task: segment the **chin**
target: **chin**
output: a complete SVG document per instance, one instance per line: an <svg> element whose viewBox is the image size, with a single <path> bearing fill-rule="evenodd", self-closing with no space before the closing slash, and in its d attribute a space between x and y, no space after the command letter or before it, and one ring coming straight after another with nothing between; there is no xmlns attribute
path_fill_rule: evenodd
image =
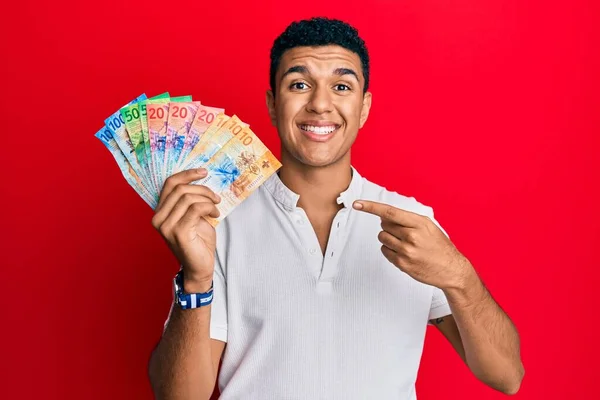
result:
<svg viewBox="0 0 600 400"><path fill-rule="evenodd" d="M328 160L300 160L300 161L303 165L315 168L322 168L334 164L334 161Z"/></svg>
<svg viewBox="0 0 600 400"><path fill-rule="evenodd" d="M335 164L345 157L342 156L333 156L329 154L324 155L312 154L293 153L294 157L300 164L311 167L317 168L321 168L329 166Z"/></svg>

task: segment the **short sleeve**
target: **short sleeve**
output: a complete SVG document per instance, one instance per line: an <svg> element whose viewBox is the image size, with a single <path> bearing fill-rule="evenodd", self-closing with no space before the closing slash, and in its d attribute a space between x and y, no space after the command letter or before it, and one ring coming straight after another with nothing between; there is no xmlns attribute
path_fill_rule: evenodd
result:
<svg viewBox="0 0 600 400"><path fill-rule="evenodd" d="M452 314L451 310L446 297L443 291L437 287L433 287L432 301L431 304L428 319L428 324L432 324L429 321L446 316Z"/></svg>
<svg viewBox="0 0 600 400"><path fill-rule="evenodd" d="M433 208L428 206L424 206L426 210L424 214L433 221L435 225L449 238L450 238L449 234L448 233L435 218Z"/></svg>
<svg viewBox="0 0 600 400"><path fill-rule="evenodd" d="M211 305L211 312L210 335L211 339L227 342L227 330L228 326L227 313L227 288L225 275L217 252L215 258L215 265L213 279L213 301Z"/></svg>

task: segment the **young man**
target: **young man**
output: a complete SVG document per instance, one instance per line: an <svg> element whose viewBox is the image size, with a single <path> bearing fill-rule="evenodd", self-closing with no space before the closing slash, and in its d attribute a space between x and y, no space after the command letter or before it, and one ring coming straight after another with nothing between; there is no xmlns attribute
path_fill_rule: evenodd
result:
<svg viewBox="0 0 600 400"><path fill-rule="evenodd" d="M314 19L291 24L275 42L271 52L271 89L267 93L268 111L282 141L281 169L214 229L201 216L217 216L218 197L205 187L188 184L202 177L207 171L188 170L173 176L166 182L153 222L182 264L177 295L197 299L195 307L174 304L162 338L151 358L149 372L154 392L159 399L209 399L218 379L222 399L416 399L414 386L428 322L436 326L480 380L505 394L517 393L524 373L520 358L519 337L510 320L490 296L468 260L453 245L434 218L432 209L410 198L389 191L361 177L351 164L350 150L358 132L368 118L372 95L368 92L369 60L364 43L353 27L336 20Z"/></svg>

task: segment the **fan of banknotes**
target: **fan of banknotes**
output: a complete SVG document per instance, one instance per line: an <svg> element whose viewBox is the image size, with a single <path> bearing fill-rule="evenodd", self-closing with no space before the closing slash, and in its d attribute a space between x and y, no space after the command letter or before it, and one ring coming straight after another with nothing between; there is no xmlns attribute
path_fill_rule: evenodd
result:
<svg viewBox="0 0 600 400"><path fill-rule="evenodd" d="M166 179L173 174L184 170L202 167L208 169L208 176L193 183L207 186L222 197L217 207L220 212L219 218L205 217L214 227L267 179L281 167L280 163L248 126L235 115L227 116L224 109L202 105L200 101L193 101L191 96L170 97L168 92L149 98L144 93L105 119L105 126L94 135L111 151L125 179L152 209L156 208L161 190Z"/></svg>

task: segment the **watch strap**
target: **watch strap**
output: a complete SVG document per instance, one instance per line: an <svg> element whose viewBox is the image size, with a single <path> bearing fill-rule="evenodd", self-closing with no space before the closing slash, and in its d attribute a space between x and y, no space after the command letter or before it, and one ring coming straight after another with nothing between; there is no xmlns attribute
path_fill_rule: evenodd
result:
<svg viewBox="0 0 600 400"><path fill-rule="evenodd" d="M175 297L176 303L183 309L191 309L198 308L210 305L213 299L213 283L211 283L211 287L208 292L202 293L185 293L183 290L183 272L182 270L178 272L175 278Z"/></svg>

